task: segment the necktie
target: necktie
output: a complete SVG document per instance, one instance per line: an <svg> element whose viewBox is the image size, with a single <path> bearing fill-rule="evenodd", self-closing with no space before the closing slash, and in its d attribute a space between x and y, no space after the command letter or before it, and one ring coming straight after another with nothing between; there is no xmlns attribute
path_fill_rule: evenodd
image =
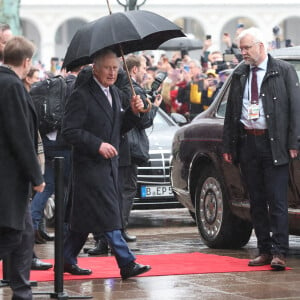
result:
<svg viewBox="0 0 300 300"><path fill-rule="evenodd" d="M109 92L109 88L104 88L103 90L111 106L112 106L112 101L111 96Z"/></svg>
<svg viewBox="0 0 300 300"><path fill-rule="evenodd" d="M255 103L257 104L258 102L259 96L258 98L258 93L257 76L257 72L259 69L258 67L254 67L253 69L252 67L252 72L251 89L251 102L252 104Z"/></svg>

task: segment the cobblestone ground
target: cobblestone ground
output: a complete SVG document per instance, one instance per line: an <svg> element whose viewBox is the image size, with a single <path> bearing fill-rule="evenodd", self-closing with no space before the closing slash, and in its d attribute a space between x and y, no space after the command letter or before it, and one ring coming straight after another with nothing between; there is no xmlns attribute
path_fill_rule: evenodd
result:
<svg viewBox="0 0 300 300"><path fill-rule="evenodd" d="M283 300L300 299L300 237L290 236L290 254L288 258L288 266L293 269L282 272L263 271L259 272L246 272L168 276L134 278L124 281L119 278L109 279L64 281L64 296L70 297L83 296L93 296L93 299L118 300L178 300L185 299L189 300L210 299L218 300L277 299ZM137 254L151 254L187 252L199 252L230 256L240 258L247 258L254 257L256 253L256 240L254 234L244 248L237 250L208 249L201 241L195 223L186 209L165 209L163 210L154 210L132 211L129 233L137 236L137 243L129 243L132 250ZM54 257L54 245L52 241L44 245L35 245L35 249L39 257L43 259ZM33 292L44 291L54 292L53 282L42 282L33 288ZM0 292L0 299L6 300L11 299L11 293L9 287L1 287ZM85 246L91 247L95 244L91 235ZM50 296L34 295L34 299L46 299ZM86 255L81 252L81 256ZM50 232L54 230L50 228Z"/></svg>

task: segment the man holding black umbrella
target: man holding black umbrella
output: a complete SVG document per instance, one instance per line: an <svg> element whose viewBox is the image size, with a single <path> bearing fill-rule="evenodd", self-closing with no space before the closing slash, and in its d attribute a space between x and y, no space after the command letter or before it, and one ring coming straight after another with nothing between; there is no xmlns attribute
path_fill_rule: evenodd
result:
<svg viewBox="0 0 300 300"><path fill-rule="evenodd" d="M117 78L119 66L119 60L114 52L110 50L103 50L94 58L93 71L93 77L86 82L76 88L70 97L66 107L62 130L63 135L68 142L73 145L73 167L71 200L72 206L70 217L70 229L66 235L64 243L64 271L76 275L88 275L93 272L88 269L81 269L77 264L77 257L86 240L89 232L98 232L104 234L115 255L123 279L138 275L151 270L150 266L144 266L135 262L135 258L122 236L122 221L120 203L120 193L118 179L118 165L119 159L118 154L121 135L131 129L139 119L139 112L143 110L145 104L138 96L134 96L131 101L131 107L123 112L121 108L121 96L114 85Z"/></svg>

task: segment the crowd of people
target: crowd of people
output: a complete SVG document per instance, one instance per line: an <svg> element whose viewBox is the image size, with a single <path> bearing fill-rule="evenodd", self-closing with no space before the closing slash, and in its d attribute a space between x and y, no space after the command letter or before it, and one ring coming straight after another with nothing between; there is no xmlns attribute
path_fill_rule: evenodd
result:
<svg viewBox="0 0 300 300"><path fill-rule="evenodd" d="M198 114L207 109L214 99L217 93L231 71L239 63L240 59L239 54L231 56L229 61L225 61L227 55L219 51L210 52L211 41L207 40L203 49L203 54L199 59L191 58L187 52L175 51L172 53L170 59L166 54L162 54L158 61L154 61L154 55L144 53L138 54L146 60L146 71L142 80L141 85L147 92L151 94L152 84L162 72L164 78L157 92L162 95L162 101L161 108L169 114L174 112L182 114L190 121ZM60 74L65 76L65 70L61 68L63 61L56 58L51 59L51 71L41 70L40 75L43 78ZM39 62L38 66L42 65Z"/></svg>
<svg viewBox="0 0 300 300"><path fill-rule="evenodd" d="M0 260L10 256L10 284L15 299L32 299L32 294L29 281L30 269L48 269L53 266L39 260L33 250L34 243L41 244L54 239L46 231L43 221L43 212L47 200L54 192L53 157L58 156L66 157L66 190L68 197L66 203L66 227L64 239L64 271L76 275L89 275L93 270L80 268L77 263L77 257L82 249L89 234L93 233L96 241L95 248L86 250L89 255L107 254L109 247L115 257L123 280L151 270L151 266L138 264L127 243L137 239L127 233L130 212L136 191L137 167L142 161L131 148L130 132L145 137L144 150L148 150L145 128L151 126L159 106L168 113L178 112L190 120L208 108L234 67L244 58L246 65L260 66L260 85L268 62L274 60L266 55L266 48L258 32L239 29L238 46L233 43L228 35L224 33L224 41L227 46L225 54L220 51L210 51L211 39L205 41L202 56L198 59L193 59L185 52L175 52L170 59L164 54L155 64L152 57L143 53L126 57L132 87L119 59L111 50L104 50L98 53L91 66L79 66L67 72L57 67L57 59L52 60L55 67L49 72L42 71L40 64L32 66L35 46L24 37L13 37L8 25L1 25L0 39L1 47L0 85L2 93L0 99L0 144L5 146L1 147L0 226ZM225 151L224 156L225 162L232 163L232 134L241 127L233 122L242 119L243 135L256 136L266 139L261 141L268 151L268 163L263 171L272 178L267 189L274 211L282 215L282 223L271 217L271 229L259 219L263 211L265 220L269 220L266 204L261 208L258 203L263 201L256 191L259 186L262 191L264 186L250 178L247 182L252 203L252 216L258 239L259 257L249 262L249 265L262 265L272 262L274 268L284 269L287 249L287 234L286 199L282 196L286 191L288 172L286 155L278 164L273 165L272 153L267 143L265 113L258 113L252 102L249 107L255 116L249 119L244 112L232 121L232 117L236 112L234 105L230 103L226 114L224 137ZM61 126L50 132L44 133L38 129L38 116L29 92L34 82L59 74L66 78L67 85L66 104ZM262 177L260 160L255 160L258 168L249 167L250 157L239 156L246 176ZM295 71L280 63L280 72L290 72L292 81L296 81ZM252 156L256 149L252 143L250 149L247 144L241 151ZM298 152L297 143L291 143L290 156L295 157ZM252 121L261 118L263 128L252 128ZM232 89L233 99L242 93L234 93L238 83L236 70L233 77L237 83ZM273 197L273 178L278 179L276 194L281 197ZM280 228L272 240L268 233L275 228ZM257 46L253 61L250 52ZM293 105L299 110L294 99L288 99ZM231 55L228 61L225 55Z"/></svg>

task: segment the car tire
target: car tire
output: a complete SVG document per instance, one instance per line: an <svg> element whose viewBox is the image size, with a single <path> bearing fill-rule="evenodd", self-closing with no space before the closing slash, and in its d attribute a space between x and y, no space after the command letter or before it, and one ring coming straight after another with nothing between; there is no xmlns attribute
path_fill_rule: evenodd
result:
<svg viewBox="0 0 300 300"><path fill-rule="evenodd" d="M208 166L202 171L197 183L195 194L195 199L196 221L201 238L208 247L213 248L229 248L234 249L242 247L247 244L250 238L252 230L252 226L250 222L240 219L231 212L229 207L227 195L223 181L212 166Z"/></svg>
<svg viewBox="0 0 300 300"><path fill-rule="evenodd" d="M196 216L195 212L194 212L190 210L189 209L189 213L191 217L192 217L195 222L196 220Z"/></svg>

